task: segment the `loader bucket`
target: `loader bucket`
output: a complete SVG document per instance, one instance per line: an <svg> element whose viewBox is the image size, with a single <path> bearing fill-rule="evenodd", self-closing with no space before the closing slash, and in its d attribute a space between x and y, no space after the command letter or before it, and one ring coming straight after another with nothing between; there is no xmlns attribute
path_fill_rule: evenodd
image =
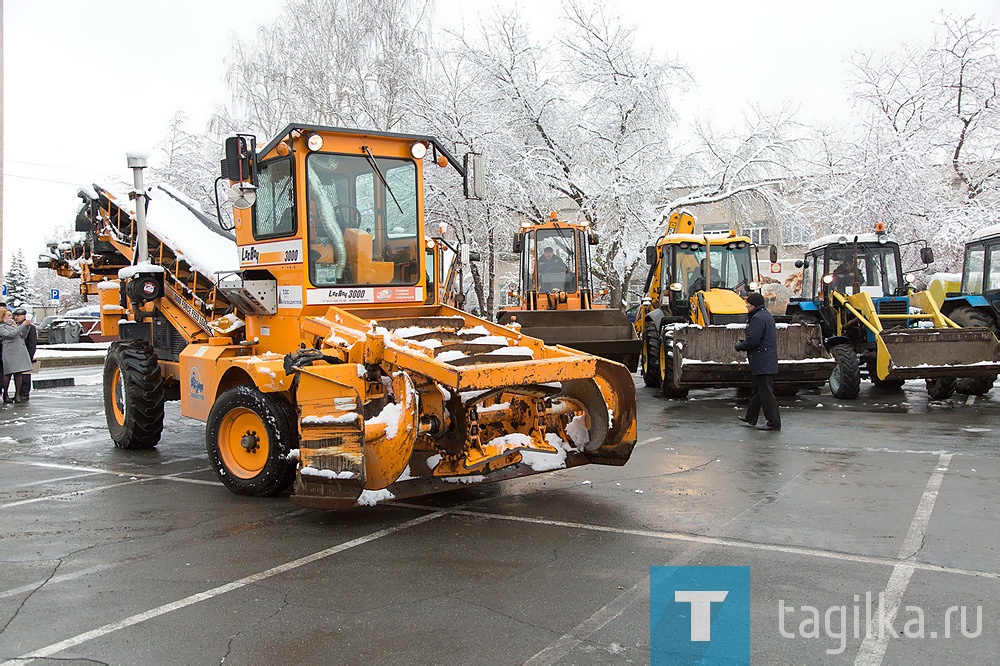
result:
<svg viewBox="0 0 1000 666"><path fill-rule="evenodd" d="M514 318L519 323L523 334L540 339L550 345L561 345L620 363L632 372L636 371L642 343L637 339L634 326L622 311L615 308L604 309L574 310L508 310L499 312L498 324L508 325Z"/></svg>
<svg viewBox="0 0 1000 666"><path fill-rule="evenodd" d="M879 354L877 363L880 379L899 380L990 376L1000 372L1000 343L990 329L984 328L938 329L922 328L896 328L882 331L878 336L877 345Z"/></svg>
<svg viewBox="0 0 1000 666"><path fill-rule="evenodd" d="M745 336L745 327L741 325L707 326L682 325L673 330L674 378L677 386L748 386L752 384L746 353L735 350L734 345ZM812 324L777 324L779 371L774 382L789 386L817 386L826 381L833 370L834 361L824 346L820 326Z"/></svg>

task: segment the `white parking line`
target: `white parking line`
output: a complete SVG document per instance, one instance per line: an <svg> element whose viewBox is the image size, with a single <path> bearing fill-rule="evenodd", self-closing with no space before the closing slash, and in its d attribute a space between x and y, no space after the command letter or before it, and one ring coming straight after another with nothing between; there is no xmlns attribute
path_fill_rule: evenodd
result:
<svg viewBox="0 0 1000 666"><path fill-rule="evenodd" d="M86 472L82 473L42 480L12 485L11 489L23 488L32 486L41 485L91 476L96 476L100 472Z"/></svg>
<svg viewBox="0 0 1000 666"><path fill-rule="evenodd" d="M72 637L30 652L14 659L4 662L4 666L22 663L26 661L48 657L86 642L186 607L196 604L292 570L392 534L446 515L445 511L438 511L314 553L243 578L150 610Z"/></svg>
<svg viewBox="0 0 1000 666"><path fill-rule="evenodd" d="M932 511L943 480L953 454L947 453L941 455L937 465L930 477L906 536L899 552L898 559L906 561L897 563L893 569L884 591L884 600L886 611L885 620L888 625L894 621L906 590L916 567L912 560L921 547L926 533ZM889 635L880 618L872 619L855 660L855 666L877 666L882 663L888 646Z"/></svg>

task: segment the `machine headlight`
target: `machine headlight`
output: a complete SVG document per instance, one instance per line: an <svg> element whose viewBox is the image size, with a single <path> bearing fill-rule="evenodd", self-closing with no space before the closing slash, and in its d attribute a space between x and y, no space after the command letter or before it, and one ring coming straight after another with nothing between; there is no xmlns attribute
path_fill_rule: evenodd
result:
<svg viewBox="0 0 1000 666"><path fill-rule="evenodd" d="M427 147L425 143L421 142L415 142L411 147L410 151L412 156L416 159L422 159L426 155L427 151Z"/></svg>
<svg viewBox="0 0 1000 666"><path fill-rule="evenodd" d="M878 242L881 244L885 244L887 241L887 237L884 235L879 235L878 238Z"/></svg>
<svg viewBox="0 0 1000 666"><path fill-rule="evenodd" d="M830 284L832 283L834 278L832 274L827 274L823 276L822 280L824 284Z"/></svg>
<svg viewBox="0 0 1000 666"><path fill-rule="evenodd" d="M679 292L682 291L683 285L679 282L675 282L670 284L670 290L675 292Z"/></svg>
<svg viewBox="0 0 1000 666"><path fill-rule="evenodd" d="M912 284L915 280L915 275L911 273L908 273L904 275L904 281L908 284Z"/></svg>
<svg viewBox="0 0 1000 666"><path fill-rule="evenodd" d="M758 290L760 285L755 281L750 281L749 286L750 290L754 291Z"/></svg>
<svg viewBox="0 0 1000 666"><path fill-rule="evenodd" d="M311 133L307 139L307 146L309 150L315 152L321 150L324 144L324 141L322 136L316 133Z"/></svg>

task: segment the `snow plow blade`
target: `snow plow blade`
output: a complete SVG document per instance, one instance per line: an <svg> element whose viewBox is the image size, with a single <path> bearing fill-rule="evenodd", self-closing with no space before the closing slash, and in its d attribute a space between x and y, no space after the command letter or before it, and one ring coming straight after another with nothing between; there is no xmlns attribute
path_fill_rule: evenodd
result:
<svg viewBox="0 0 1000 666"><path fill-rule="evenodd" d="M506 310L499 313L498 323L508 325L515 319L521 326L521 333L542 340L549 345L560 345L617 362L625 366L632 372L636 370L641 350L641 341L637 339L634 326L622 311L616 308L602 309L572 310Z"/></svg>
<svg viewBox="0 0 1000 666"><path fill-rule="evenodd" d="M745 352L735 350L734 345L745 336L745 327L741 325L703 327L691 325L682 325L673 330L674 377L677 386L750 386L752 380ZM813 324L777 324L779 371L774 382L785 386L815 387L822 384L829 378L835 362L824 346L820 326Z"/></svg>
<svg viewBox="0 0 1000 666"><path fill-rule="evenodd" d="M990 329L984 328L939 329L931 328L886 329L879 334L877 341L880 361L878 369L879 379L897 380L992 376L1000 372L1000 343Z"/></svg>

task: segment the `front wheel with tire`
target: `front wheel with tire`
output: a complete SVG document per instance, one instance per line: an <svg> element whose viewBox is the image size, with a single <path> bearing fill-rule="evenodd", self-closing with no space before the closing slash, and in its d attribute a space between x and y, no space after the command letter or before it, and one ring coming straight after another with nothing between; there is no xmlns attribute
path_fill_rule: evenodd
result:
<svg viewBox="0 0 1000 666"><path fill-rule="evenodd" d="M239 385L225 391L217 400L209 414L206 430L206 447L212 468L224 485L234 493L259 497L275 495L290 486L294 480L295 468L288 460L289 451L297 446L297 427L292 409L288 402L279 395L262 392L252 385Z"/></svg>
<svg viewBox="0 0 1000 666"><path fill-rule="evenodd" d="M981 311L969 306L963 306L955 309L948 317L962 328L980 327L993 329L993 322L990 317ZM956 391L961 394L968 395L983 395L989 392L997 378L997 374L988 376L959 378L956 383Z"/></svg>
<svg viewBox="0 0 1000 666"><path fill-rule="evenodd" d="M686 398L689 392L688 388L678 386L675 381L673 362L673 354L668 354L667 349L672 346L668 340L662 338L661 343L659 357L659 366L661 370L661 376L660 389L663 396L670 398Z"/></svg>
<svg viewBox="0 0 1000 666"><path fill-rule="evenodd" d="M654 336L659 336L654 325L647 323L644 329L643 344L643 350L641 362L641 371L643 380L646 387L651 388L659 388L661 384L660 370L658 362L659 354L652 351L651 342Z"/></svg>
<svg viewBox="0 0 1000 666"><path fill-rule="evenodd" d="M159 440L163 429L165 392L160 368L154 350L147 342L140 340L119 340L112 343L106 356L103 377L103 391L105 414L110 435L116 446L125 449L146 449L155 447Z"/></svg>
<svg viewBox="0 0 1000 666"><path fill-rule="evenodd" d="M854 399L858 397L860 390L861 373L857 354L851 346L846 344L839 344L834 346L829 350L836 363L829 379L830 388L834 396L841 399Z"/></svg>
<svg viewBox="0 0 1000 666"><path fill-rule="evenodd" d="M926 389L929 397L934 400L946 400L955 393L956 389L957 380L953 378L941 378L937 379L925 379Z"/></svg>

